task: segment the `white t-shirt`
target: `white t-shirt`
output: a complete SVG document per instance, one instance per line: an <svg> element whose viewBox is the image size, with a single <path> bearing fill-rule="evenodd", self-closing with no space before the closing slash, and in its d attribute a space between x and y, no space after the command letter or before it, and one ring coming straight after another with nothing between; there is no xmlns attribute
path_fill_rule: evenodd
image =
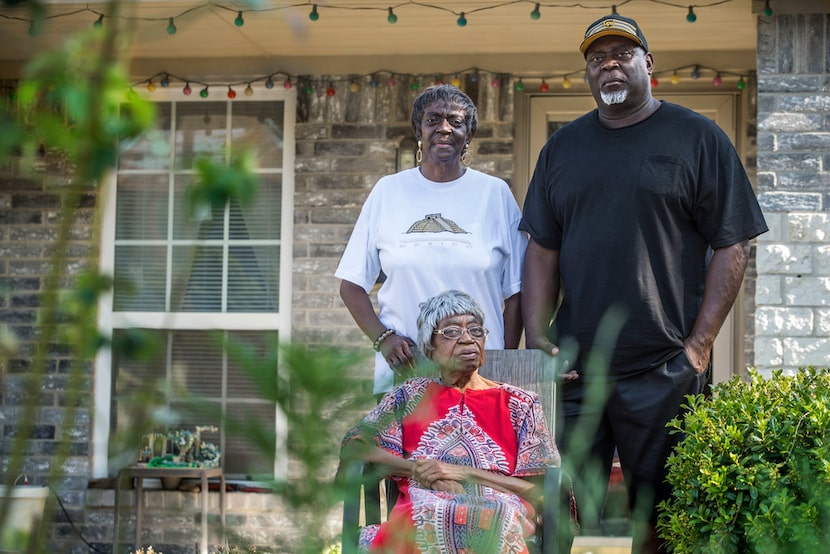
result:
<svg viewBox="0 0 830 554"><path fill-rule="evenodd" d="M384 325L415 341L420 303L448 289L458 289L474 297L485 312L485 325L490 331L486 344L487 349L504 348L503 300L520 291L522 264L528 237L518 229L521 211L504 180L468 168L460 179L442 183L429 181L415 168L384 177L378 181L365 202L335 274L339 278L356 284L368 292L374 287L381 269L387 278L378 291L379 318ZM387 392L393 388L394 374L379 352L376 356L374 383L374 393Z"/></svg>

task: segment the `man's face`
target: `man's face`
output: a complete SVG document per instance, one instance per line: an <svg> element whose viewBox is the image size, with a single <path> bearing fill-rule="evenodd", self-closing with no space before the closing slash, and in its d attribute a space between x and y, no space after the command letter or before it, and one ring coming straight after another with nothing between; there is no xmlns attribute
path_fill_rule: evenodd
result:
<svg viewBox="0 0 830 554"><path fill-rule="evenodd" d="M598 106L637 106L650 95L650 75L653 65L653 58L634 42L623 37L609 36L596 40L586 52L586 62L588 82Z"/></svg>

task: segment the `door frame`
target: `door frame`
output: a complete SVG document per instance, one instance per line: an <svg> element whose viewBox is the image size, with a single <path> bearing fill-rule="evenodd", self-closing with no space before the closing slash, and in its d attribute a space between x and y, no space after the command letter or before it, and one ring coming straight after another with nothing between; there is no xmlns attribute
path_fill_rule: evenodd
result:
<svg viewBox="0 0 830 554"><path fill-rule="evenodd" d="M595 108L595 102L586 88L585 92L514 94L514 117L516 133L514 141L514 176L512 182L513 192L521 208L541 148L539 124L541 117L551 113L579 116ZM653 96L683 105L704 113L717 122L733 142L742 160L746 163L745 147L747 140L744 123L746 119L745 108L740 91L732 92L728 91L704 92L684 90L666 92L654 90ZM712 356L712 382L718 383L745 372L744 338L746 334L746 324L742 285L735 302L722 327L714 344ZM542 125L542 132L546 133L547 125L547 120ZM556 109L552 112L549 107L555 101Z"/></svg>

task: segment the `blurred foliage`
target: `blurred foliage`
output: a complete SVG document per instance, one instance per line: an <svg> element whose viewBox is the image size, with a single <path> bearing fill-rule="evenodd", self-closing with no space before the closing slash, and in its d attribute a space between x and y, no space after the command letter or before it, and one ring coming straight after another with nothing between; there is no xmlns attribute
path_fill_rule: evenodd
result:
<svg viewBox="0 0 830 554"><path fill-rule="evenodd" d="M92 29L70 39L63 48L50 51L36 57L25 66L17 89L3 99L0 114L0 162L13 166L23 175L36 175L45 159L63 161L72 178L55 190L62 196L60 213L39 300L34 344L27 373L20 377L23 404L17 414L16 426L6 449L5 481L10 485L24 471L31 438L38 416L41 387L54 353L68 348L71 352L71 363L62 393L62 423L56 431L56 450L49 459L49 483L59 483L70 451L73 430L80 410L89 403L89 371L92 355L107 342L95 329L98 296L109 288L106 277L95 275L97 256L94 248L86 269L80 272L66 263L67 247L71 239L81 198L100 185L102 175L116 165L118 142L139 134L150 127L154 119L154 106L130 95L129 82L121 54L124 44L117 24L101 29ZM41 531L29 544L29 552L47 551L48 525L41 525ZM26 2L36 22L45 17L42 3ZM0 508L0 526L6 521L9 504L5 502ZM89 239L94 247L98 242L97 234ZM107 6L117 14L117 3ZM75 287L66 286L74 280Z"/></svg>
<svg viewBox="0 0 830 554"><path fill-rule="evenodd" d="M91 366L101 348L109 348L123 360L144 361L155 359L162 348L156 334L142 329L130 329L115 340L102 334L96 325L100 297L111 293L113 277L97 272L101 213L97 214L89 241L93 248L85 268L66 263L67 246L77 225L88 225L75 219L81 198L93 192L102 199L104 177L118 165L119 145L154 128L155 107L131 91L125 55L130 29L119 28L119 2L109 2L99 8L109 14L106 26L90 29L70 39L64 47L37 56L25 67L18 88L0 99L0 163L10 163L23 174L37 175L45 161L64 163L69 180L55 189L62 195L62 207L38 309L36 343L28 371L21 377L26 398L13 437L4 438L5 476L9 482L24 471L38 414L41 388L56 349L71 351L62 406L62 425L56 437L57 450L49 460L49 483L60 483L72 441L72 428L81 410L91 411ZM324 546L323 523L339 499L327 471L337 454L340 436L330 436L344 419L344 411L354 410L354 385L345 377L360 358L333 350L274 344L264 355L243 343L218 343L255 382L261 398L273 403L290 433L283 450L291 460L292 479L267 483L293 514L297 529L307 531L302 552L320 552ZM253 201L258 183L251 170L256 159L248 152L239 152L225 165L206 158L196 161L197 178L187 194L191 209L198 213L207 206L221 206L233 199L243 204ZM134 400L137 428L131 434L136 437L160 422L167 425L171 416L159 408L172 399L197 413L205 410L205 402L186 391L158 382L150 382ZM271 457L278 446L275 430L228 414L220 414L226 432L241 435ZM26 5L37 24L45 17L44 3L22 0L3 0L5 5ZM28 552L49 552L50 525L43 525ZM14 355L17 343L5 327L0 330L0 354ZM226 552L257 552L243 537L232 537ZM7 511L7 504L0 507L0 527Z"/></svg>
<svg viewBox="0 0 830 554"><path fill-rule="evenodd" d="M830 541L830 373L811 367L801 369L794 375L784 375L780 370L767 380L752 370L746 383L737 378L714 386L712 397L689 397L687 415L669 422L670 429L686 435L667 461L668 479L674 490L671 499L662 503L658 530L673 552L681 554L703 553L712 554L817 554L826 552Z"/></svg>

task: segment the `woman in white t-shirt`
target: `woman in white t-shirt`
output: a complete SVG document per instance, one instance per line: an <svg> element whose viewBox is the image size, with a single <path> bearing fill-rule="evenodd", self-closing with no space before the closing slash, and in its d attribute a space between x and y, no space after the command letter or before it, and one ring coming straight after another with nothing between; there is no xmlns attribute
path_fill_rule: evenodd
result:
<svg viewBox="0 0 830 554"><path fill-rule="evenodd" d="M522 262L527 243L526 235L518 229L521 212L509 188L504 181L468 167L470 160L469 145L477 130L477 110L471 99L454 85L437 85L427 89L416 98L412 111L412 125L418 144L416 159L420 166L380 178L367 198L335 274L341 280L340 295L359 327L372 340L376 353L374 392L379 395L392 389L396 374L404 379L415 366L417 319L420 303L448 289L462 290L476 299L483 309L490 329L486 345L488 349L517 348L521 334L520 292ZM379 314L375 310L369 294L382 272L386 277L377 294Z"/></svg>

